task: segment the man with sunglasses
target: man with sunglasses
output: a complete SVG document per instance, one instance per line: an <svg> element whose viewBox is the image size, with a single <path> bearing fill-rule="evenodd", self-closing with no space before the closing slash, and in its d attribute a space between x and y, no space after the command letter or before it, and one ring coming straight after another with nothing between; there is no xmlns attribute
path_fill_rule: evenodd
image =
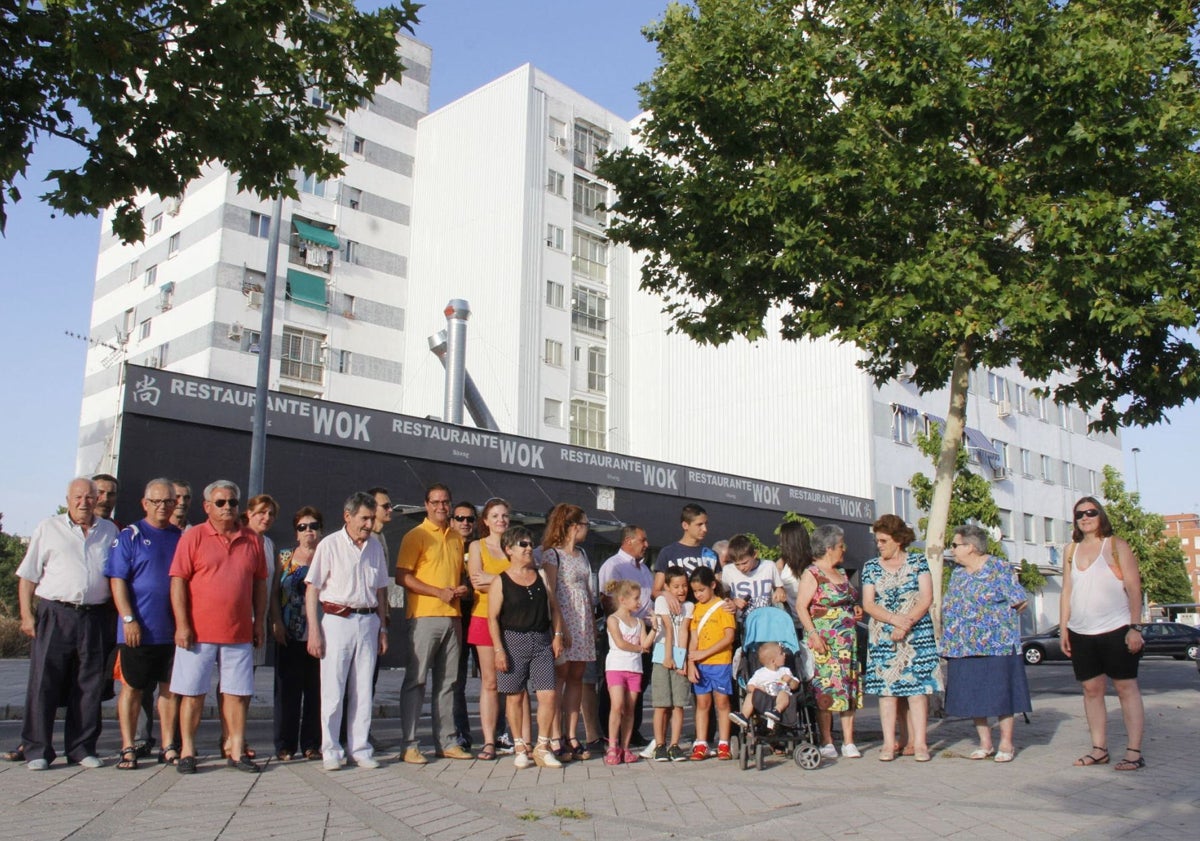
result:
<svg viewBox="0 0 1200 841"><path fill-rule="evenodd" d="M409 623L407 664L401 694L402 729L405 745L402 759L409 764L423 764L427 762L420 750L416 732L423 700L427 673L433 671L432 704L433 732L438 755L446 758L468 760L474 757L456 743L453 731L453 696L458 660L462 642L460 600L470 589L462 583L464 546L461 534L451 526L451 492L447 486L437 483L427 487L425 497L426 519L404 536L398 555L396 581L406 589L406 611Z"/></svg>
<svg viewBox="0 0 1200 841"><path fill-rule="evenodd" d="M468 752L472 746L472 739L465 690L471 647L465 642L471 615L475 601L473 589L469 589L465 595L460 598L461 626L462 639L454 689L454 726L456 743ZM468 547L475 536L477 519L475 506L467 501L461 500L454 505L451 517L451 526L462 536L464 547ZM463 583L469 585L469 575L464 554Z"/></svg>
<svg viewBox="0 0 1200 841"><path fill-rule="evenodd" d="M228 726L228 766L253 774L261 770L244 752L246 714L253 691L253 648L262 645L265 638L267 569L261 541L252 529L242 526L239 519L240 489L229 480L217 480L204 489L204 511L209 519L182 535L171 566L171 596L176 626L175 638L176 650L170 690L180 698L179 718L182 744L177 769L182 774L196 773L195 738L214 666L219 666L222 711Z"/></svg>

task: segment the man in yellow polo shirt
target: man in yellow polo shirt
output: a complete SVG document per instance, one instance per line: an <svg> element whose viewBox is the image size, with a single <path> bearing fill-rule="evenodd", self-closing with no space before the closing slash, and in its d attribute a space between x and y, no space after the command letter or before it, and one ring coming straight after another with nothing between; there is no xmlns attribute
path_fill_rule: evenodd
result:
<svg viewBox="0 0 1200 841"><path fill-rule="evenodd" d="M396 582L407 590L406 611L409 622L408 659L401 695L402 728L405 742L403 761L413 764L427 763L420 749L416 733L428 671L433 671L432 704L432 725L438 756L454 759L473 759L472 755L456 743L453 727L453 695L459 657L462 644L459 599L469 591L462 581L464 548L462 536L450 526L451 492L444 484L433 484L427 488L425 495L426 520L403 536L397 560Z"/></svg>

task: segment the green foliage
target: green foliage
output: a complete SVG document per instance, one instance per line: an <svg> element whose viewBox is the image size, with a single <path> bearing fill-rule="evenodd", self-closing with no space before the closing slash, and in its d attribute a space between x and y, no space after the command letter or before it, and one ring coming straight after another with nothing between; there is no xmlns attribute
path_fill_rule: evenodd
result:
<svg viewBox="0 0 1200 841"><path fill-rule="evenodd" d="M1020 568L1018 574L1018 580L1024 589L1032 594L1040 592L1045 587L1047 580L1045 576L1041 573L1036 564L1030 562L1026 560L1022 559L1020 563Z"/></svg>
<svg viewBox="0 0 1200 841"><path fill-rule="evenodd" d="M1192 602L1192 595L1186 569L1186 558L1177 538L1164 538L1164 521L1161 516L1141 509L1139 494L1127 492L1121 473L1111 466L1106 466L1103 472L1102 493L1105 500L1105 509L1116 535L1126 540L1138 561L1145 596L1152 603L1164 604Z"/></svg>
<svg viewBox="0 0 1200 841"><path fill-rule="evenodd" d="M371 97L379 84L403 71L394 39L400 29L412 30L420 5L407 0L368 14L357 11L352 0L325 0L312 6L325 14L311 15L306 0L241 0L219 3L204 0L52 0L35 4L17 0L0 0L0 228L6 220L5 202L21 199L14 181L25 173L35 143L50 135L76 142L84 159L77 167L50 171L46 202L69 215L94 215L115 204L114 232L127 241L141 240L145 229L135 199L140 191L175 197L211 162L220 162L238 175L240 188L263 196L296 195L294 180L297 169L324 179L336 177L345 166L326 138L329 113L343 114ZM327 107L312 104L311 92Z"/></svg>
<svg viewBox="0 0 1200 841"><path fill-rule="evenodd" d="M969 455L966 447L960 446L956 462L956 468L944 543L949 546L954 529L966 523L976 523L984 526L995 527L1001 525L1000 512L993 499L990 482L981 475L972 471L969 466ZM933 502L934 482L923 473L916 473L909 479L915 504L922 510L928 510ZM919 433L917 437L917 448L936 463L942 442L941 432L933 428L929 433ZM988 552L1002 558L1006 557L1002 545L989 536ZM929 517L921 517L917 526L923 534L927 531Z"/></svg>
<svg viewBox="0 0 1200 841"><path fill-rule="evenodd" d="M26 547L23 541L16 537L0 531L0 616L15 618L19 617L18 580L15 573L25 555Z"/></svg>
<svg viewBox="0 0 1200 841"><path fill-rule="evenodd" d="M619 194L608 236L644 252L642 287L663 296L677 328L701 343L761 337L768 313L779 311L785 339L826 336L861 347L877 383L894 377L909 363L923 391L945 386L959 352L969 368L1016 365L1034 381L1065 375L1053 391L1058 401L1101 409L1101 427L1158 422L1166 409L1200 396L1200 350L1184 332L1196 324L1200 282L1200 82L1197 4L1183 0L814 0L697 0L672 6L646 32L662 59L640 96L649 116L639 131L639 146L609 155L598 169Z"/></svg>
<svg viewBox="0 0 1200 841"><path fill-rule="evenodd" d="M746 533L757 554L761 559L774 561L779 558L778 542L772 547L765 545L755 533ZM772 531L778 539L782 524L790 522L801 522L810 534L815 529L815 523L808 518L795 512L785 512L781 524Z"/></svg>

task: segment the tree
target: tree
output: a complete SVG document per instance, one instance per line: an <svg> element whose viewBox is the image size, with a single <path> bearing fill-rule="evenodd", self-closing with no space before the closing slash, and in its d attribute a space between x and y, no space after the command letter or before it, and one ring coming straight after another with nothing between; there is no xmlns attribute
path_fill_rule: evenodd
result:
<svg viewBox="0 0 1200 841"><path fill-rule="evenodd" d="M1115 534L1125 539L1138 560L1144 593L1149 602L1158 604L1191 603L1192 595L1186 567L1186 557L1177 538L1164 538L1164 521L1162 516L1141 509L1139 494L1127 492L1122 476L1112 467L1106 465L1101 489L1107 513Z"/></svg>
<svg viewBox="0 0 1200 841"><path fill-rule="evenodd" d="M329 112L343 114L372 96L376 87L403 71L394 40L399 29L411 30L420 5L407 0L369 14L357 11L352 0L322 0L316 13L305 0L243 0L221 3L198 0L55 0L35 4L19 0L0 0L0 231L6 222L5 202L21 200L14 181L25 173L34 145L45 136L62 137L78 145L84 159L77 168L52 170L47 178L54 186L41 198L68 215L94 215L115 204L114 232L127 241L141 240L144 226L136 200L139 191L174 197L211 162L219 162L238 174L240 188L266 196L294 195L296 170L329 179L341 173L344 163L326 141Z"/></svg>
<svg viewBox="0 0 1200 841"><path fill-rule="evenodd" d="M642 288L663 296L676 328L697 341L720 344L737 335L760 338L768 313L778 312L784 339L828 336L864 350L866 370L882 383L910 365L923 392L949 385L950 398L930 509L927 554L938 579L971 368L1016 365L1033 380L1050 382L1057 401L1099 408L1099 428L1157 422L1165 410L1200 396L1200 351L1188 339L1200 302L1200 81L1196 3L1182 0L698 0L689 6L673 5L646 32L662 59L640 96L649 115L638 131L639 146L611 154L598 169L618 192L608 236L643 253Z"/></svg>

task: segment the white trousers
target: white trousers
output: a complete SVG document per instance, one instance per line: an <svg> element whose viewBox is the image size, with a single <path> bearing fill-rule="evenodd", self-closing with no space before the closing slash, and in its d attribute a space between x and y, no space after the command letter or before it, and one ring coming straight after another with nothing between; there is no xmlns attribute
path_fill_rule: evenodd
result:
<svg viewBox="0 0 1200 841"><path fill-rule="evenodd" d="M372 757L373 750L368 739L372 715L373 694L372 683L374 669L378 654L380 621L377 613L339 617L326 614L322 619L321 625L325 640L325 655L320 662L322 747L323 759L345 760L348 753L355 760ZM343 711L347 719L346 746L339 743L339 734ZM343 698L349 706L343 710Z"/></svg>

